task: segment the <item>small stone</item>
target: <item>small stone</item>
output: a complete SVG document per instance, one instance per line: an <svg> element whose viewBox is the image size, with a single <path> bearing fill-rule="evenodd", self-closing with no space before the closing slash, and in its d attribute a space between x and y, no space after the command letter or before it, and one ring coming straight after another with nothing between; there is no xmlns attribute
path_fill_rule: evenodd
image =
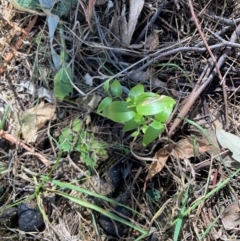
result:
<svg viewBox="0 0 240 241"><path fill-rule="evenodd" d="M123 224L113 220L109 218L104 215L101 214L99 217L99 223L101 227L107 234L117 237L122 237L127 230L127 226Z"/></svg>
<svg viewBox="0 0 240 241"><path fill-rule="evenodd" d="M114 187L112 188L117 188L117 187L119 184L122 178L122 174L121 170L120 165L116 165L112 167L107 171L106 175L106 179L107 183L111 184Z"/></svg>
<svg viewBox="0 0 240 241"><path fill-rule="evenodd" d="M40 230L44 225L44 223L42 215L39 211L36 204L34 202L30 201L30 202L23 203L18 206L18 214L19 218L18 221L19 229L26 232L31 232Z"/></svg>
<svg viewBox="0 0 240 241"><path fill-rule="evenodd" d="M128 230L128 226L125 225L116 221L112 220L104 215L101 214L99 217L99 223L101 227L107 234L117 237L122 237L127 231ZM122 216L122 218L131 216L131 211L128 209L122 206L119 205L115 207L114 210L116 212L115 215L121 214ZM127 205L130 203L129 194L128 192L122 194L115 200L122 204Z"/></svg>

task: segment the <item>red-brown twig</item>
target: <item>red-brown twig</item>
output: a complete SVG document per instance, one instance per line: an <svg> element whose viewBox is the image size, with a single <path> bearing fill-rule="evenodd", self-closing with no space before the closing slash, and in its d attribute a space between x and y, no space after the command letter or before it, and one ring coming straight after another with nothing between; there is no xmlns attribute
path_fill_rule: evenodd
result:
<svg viewBox="0 0 240 241"><path fill-rule="evenodd" d="M51 165L50 164L50 162L41 154L35 151L31 148L25 144L20 140L10 134L7 133L3 131L0 131L0 137L23 148L27 151L32 155L36 156L37 157L47 166Z"/></svg>

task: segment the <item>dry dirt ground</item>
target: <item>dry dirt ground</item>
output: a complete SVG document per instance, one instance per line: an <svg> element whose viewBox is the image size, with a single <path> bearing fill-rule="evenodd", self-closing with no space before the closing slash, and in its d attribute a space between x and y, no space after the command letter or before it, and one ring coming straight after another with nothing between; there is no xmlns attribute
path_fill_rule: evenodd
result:
<svg viewBox="0 0 240 241"><path fill-rule="evenodd" d="M240 128L239 107L240 65L239 60L240 6L237 0L120 0L72 1L72 6L65 12L66 1L60 1L52 6L51 10L19 7L4 0L0 0L0 169L0 240L50 240L70 241L105 240L177 240L240 240L239 178ZM150 144L144 147L142 134L133 139L130 132L122 132L123 125L97 114L96 110L100 101L108 95L103 86L108 81L118 80L123 87L123 99L137 84L142 84L146 91L168 96L176 101L171 115L166 122L162 134Z"/></svg>

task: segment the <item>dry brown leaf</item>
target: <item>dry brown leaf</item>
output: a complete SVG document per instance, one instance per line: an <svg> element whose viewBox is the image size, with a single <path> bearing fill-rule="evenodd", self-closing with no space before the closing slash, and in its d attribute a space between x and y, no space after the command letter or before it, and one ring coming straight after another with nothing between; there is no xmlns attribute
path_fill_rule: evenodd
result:
<svg viewBox="0 0 240 241"><path fill-rule="evenodd" d="M154 159L156 159L159 161L153 161L149 168L147 178L146 180L148 180L150 179L162 170L165 165L167 160L170 155L171 147L172 144L164 147L158 151L156 153Z"/></svg>
<svg viewBox="0 0 240 241"><path fill-rule="evenodd" d="M75 101L78 105L79 107L87 109L89 113L97 108L98 105L102 98L100 95L94 94L89 94L89 95L76 99Z"/></svg>
<svg viewBox="0 0 240 241"><path fill-rule="evenodd" d="M149 50L152 51L158 48L159 46L159 34L163 31L159 30L154 30L152 34L148 36L144 45L144 48Z"/></svg>
<svg viewBox="0 0 240 241"><path fill-rule="evenodd" d="M21 128L23 137L26 142L28 143L35 142L37 137L37 131L44 126L45 122L49 120L53 120L56 119L55 108L53 105L44 103L45 102L41 102L39 105L33 108L27 110L22 113L21 120L22 124Z"/></svg>
<svg viewBox="0 0 240 241"><path fill-rule="evenodd" d="M131 79L132 79L132 80L137 82L138 80L141 84L141 82L144 82L148 80L152 77L154 73L151 68L149 68L145 71L137 71L136 73L136 71L132 73L129 74Z"/></svg>
<svg viewBox="0 0 240 241"><path fill-rule="evenodd" d="M130 0L130 4L128 21L127 22L126 15L126 6L124 3L123 8L121 14L120 30L121 38L122 42L126 45L129 46L135 29L138 19L139 16L142 10L144 4L144 0Z"/></svg>
<svg viewBox="0 0 240 241"><path fill-rule="evenodd" d="M235 201L226 208L221 216L223 225L226 230L232 230L236 229L239 230L240 224L240 213L239 205L240 203L237 201Z"/></svg>
<svg viewBox="0 0 240 241"><path fill-rule="evenodd" d="M185 138L187 139L183 139L177 142L177 147L176 152L178 156L174 156L176 155L173 153L172 154L175 158L186 159L196 156L201 155L210 150L210 146L207 144L208 142L205 143L201 141L197 140L196 141L196 147L194 147L194 143L193 139L189 138Z"/></svg>
<svg viewBox="0 0 240 241"><path fill-rule="evenodd" d="M193 139L192 141L191 138L186 138L181 140L175 144L171 144L167 145L156 152L155 155L154 159L156 159L159 161L153 161L149 168L147 178L146 180L148 180L161 171L165 165L167 160L169 156L172 156L177 159L187 159L196 155L204 154L204 153L210 149L210 146L206 144L202 141L196 140L196 153L194 153Z"/></svg>
<svg viewBox="0 0 240 241"><path fill-rule="evenodd" d="M138 20L138 18L142 10L144 4L144 0L130 0L130 10L128 22L128 45L130 44L133 34L134 31Z"/></svg>
<svg viewBox="0 0 240 241"><path fill-rule="evenodd" d="M85 16L85 18L92 32L93 32L91 21L92 16L94 7L95 5L95 0L89 0L88 3L88 5L84 5L86 4L82 1L79 1L79 2L83 9Z"/></svg>

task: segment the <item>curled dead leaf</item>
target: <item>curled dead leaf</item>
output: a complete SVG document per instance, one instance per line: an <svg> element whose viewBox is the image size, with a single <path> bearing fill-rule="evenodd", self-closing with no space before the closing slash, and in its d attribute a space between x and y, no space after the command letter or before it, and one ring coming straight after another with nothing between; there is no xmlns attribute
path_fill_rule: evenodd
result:
<svg viewBox="0 0 240 241"><path fill-rule="evenodd" d="M170 156L174 157L176 159L188 159L188 158L204 154L206 152L210 149L210 146L206 143L202 141L198 140L192 141L194 140L190 138L186 138L179 141L175 144L170 144L158 150L155 154L154 160L155 159L159 160L157 161L153 161L149 168L147 177L146 181L150 179L162 170L165 165L168 158Z"/></svg>
<svg viewBox="0 0 240 241"><path fill-rule="evenodd" d="M154 159L157 159L157 161L153 161L150 166L148 172L148 174L146 180L148 180L150 179L162 170L165 165L167 160L170 155L171 149L170 145L168 145L156 152Z"/></svg>
<svg viewBox="0 0 240 241"><path fill-rule="evenodd" d="M210 150L210 147L207 142L205 144L203 141L197 140L194 141L192 138L187 138L185 139L181 139L181 140L177 142L178 150L176 150L176 152L178 156L174 156L177 158L177 157L181 159L187 159L192 157L201 155Z"/></svg>

